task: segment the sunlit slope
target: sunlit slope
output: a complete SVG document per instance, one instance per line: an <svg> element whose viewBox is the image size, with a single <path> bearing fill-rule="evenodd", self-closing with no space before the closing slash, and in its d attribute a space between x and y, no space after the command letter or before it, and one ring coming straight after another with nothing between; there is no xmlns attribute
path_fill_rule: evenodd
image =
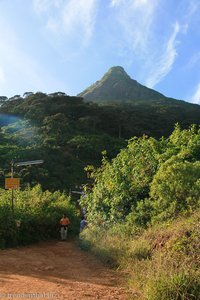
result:
<svg viewBox="0 0 200 300"><path fill-rule="evenodd" d="M83 97L86 101L103 102L117 101L128 102L132 102L156 100L166 98L165 96L158 92L152 89L146 87L142 85L135 80L131 79L131 78L120 65L109 69L107 73L98 81L86 89L77 96Z"/></svg>

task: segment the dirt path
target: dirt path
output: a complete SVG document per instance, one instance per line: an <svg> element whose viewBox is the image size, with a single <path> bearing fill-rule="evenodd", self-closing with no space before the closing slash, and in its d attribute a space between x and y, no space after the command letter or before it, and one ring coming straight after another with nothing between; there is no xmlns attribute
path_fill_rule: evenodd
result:
<svg viewBox="0 0 200 300"><path fill-rule="evenodd" d="M133 294L129 291L128 293L123 286L123 277L119 273L104 266L91 255L79 249L75 242L71 241L64 242L56 241L54 242L43 242L38 244L16 249L0 250L0 299L66 299L70 300L93 299L118 299L123 300L128 299L133 299Z"/></svg>

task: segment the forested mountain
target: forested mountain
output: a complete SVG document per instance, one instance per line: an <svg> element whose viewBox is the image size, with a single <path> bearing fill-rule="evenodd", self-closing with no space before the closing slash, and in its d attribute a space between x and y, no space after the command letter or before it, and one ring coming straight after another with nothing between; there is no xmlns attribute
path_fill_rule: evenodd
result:
<svg viewBox="0 0 200 300"><path fill-rule="evenodd" d="M45 163L42 165L29 168L21 168L18 175L23 178L24 182L28 182L34 185L36 182L40 182L44 188L48 188L54 190L60 189L60 190L72 188L76 185L79 185L85 181L84 168L87 164L93 164L97 165L101 160L103 150L107 150L109 157L114 157L125 144L124 139L118 137L118 133L112 128L117 117L114 113L111 129L105 121L106 109L99 109L96 105L84 103L82 98L68 96L62 93L57 93L49 95L42 93L31 94L20 97L16 97L7 101L2 105L0 121L1 130L0 167L2 171L2 186L4 183L4 176L3 171L9 173L11 159L24 160L29 159L44 159Z"/></svg>
<svg viewBox="0 0 200 300"><path fill-rule="evenodd" d="M124 102L122 103L129 102L133 104L140 102L156 100L165 98L165 96L152 89L146 87L142 85L135 80L131 79L131 78L120 65L109 69L103 77L98 81L77 95L83 97L87 101L91 101L99 103L104 102Z"/></svg>
<svg viewBox="0 0 200 300"><path fill-rule="evenodd" d="M123 91L123 77L126 83L124 89L128 94L131 100L133 89L128 89L129 83L134 85L134 89L142 98L135 102L125 101L101 102L99 106L95 101L86 101L81 97L73 97L60 92L50 94L26 92L23 96L17 95L9 99L4 96L0 97L1 102L0 113L0 185L4 187L4 177L9 176L11 159L24 160L41 159L45 161L43 165L22 168L15 170L16 174L22 178L22 184L29 183L33 185L38 182L42 184L44 189L57 190L70 190L86 181L84 167L90 164L97 166L101 163L102 151L107 150L107 156L110 160L117 155L121 149L127 145L127 140L134 136L140 137L144 134L152 137L159 138L163 136L168 137L174 129L175 123L179 123L182 128L187 128L192 124L200 124L200 106L181 101L167 98L160 94L141 85L129 77L121 67L113 67L104 77L109 93L113 95L121 95L107 82L115 77L115 85Z"/></svg>
<svg viewBox="0 0 200 300"><path fill-rule="evenodd" d="M148 128L146 131L147 134L152 134L152 131L148 129L153 126L153 134L157 135L166 135L162 129L162 124L165 123L168 129L172 123L179 122L185 126L194 123L200 123L200 106L180 100L169 98L158 92L142 85L128 75L122 67L117 66L109 69L107 73L98 81L77 95L83 97L86 102L91 101L103 105L107 104L112 105L123 105L123 108L127 107L135 121L136 129L138 126L136 125L140 118L141 123L148 123ZM139 129L143 128L143 124L139 124ZM168 136L173 128L171 128L167 133Z"/></svg>

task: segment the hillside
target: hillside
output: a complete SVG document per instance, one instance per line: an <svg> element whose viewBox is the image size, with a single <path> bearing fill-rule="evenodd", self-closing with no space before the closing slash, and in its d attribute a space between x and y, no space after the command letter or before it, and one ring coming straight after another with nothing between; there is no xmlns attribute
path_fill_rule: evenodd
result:
<svg viewBox="0 0 200 300"><path fill-rule="evenodd" d="M200 114L200 106L195 104L190 103L172 98L169 98L154 90L142 85L130 77L120 65L109 69L101 79L77 95L79 97L83 97L86 102L90 101L102 105L127 105L135 108L131 110L135 110L137 116L137 110L142 115L144 111L149 110L149 118L151 115L153 121L159 116L161 117L166 116L175 122L179 122L184 119L187 124L195 123L199 124ZM152 112L155 114L153 117Z"/></svg>
<svg viewBox="0 0 200 300"><path fill-rule="evenodd" d="M142 291L140 300L199 300L200 290L200 183L200 128L193 126L188 130L181 130L177 125L174 131L169 138L157 140L150 137L132 138L129 142L127 148L123 149L118 156L111 161L104 159L101 167L97 170L93 167L88 168L90 177L95 181L92 188L86 187L86 197L82 198L80 204L86 208L88 221L90 225L81 235L83 248L89 249L105 261L109 262L130 274L129 285Z"/></svg>
<svg viewBox="0 0 200 300"><path fill-rule="evenodd" d="M74 234L78 231L80 217L76 210L77 198L71 196L71 191L84 188L86 197L81 198L78 204L86 208L88 227L81 234L81 246L91 250L105 261L121 267L130 278L128 284L141 296L140 300L177 300L181 299L199 300L200 283L199 278L199 255L200 159L200 127L191 123L200 124L200 106L155 95L155 100L138 100L133 103L118 101L103 103L84 102L82 97L72 97L60 92L50 94L38 93L25 93L22 97L17 95L9 99L3 99L0 109L0 186L0 217L2 221L0 228L0 248L27 244L40 240L58 236L56 230L61 212L66 212L71 221L70 231ZM14 177L20 177L20 190L15 191L14 212L11 208L10 190L5 191L4 187L5 177L10 177L10 164L12 160L25 160L44 159L44 164L14 168ZM33 275L40 276L43 269L37 266ZM22 227L17 227L16 220L20 220ZM17 269L15 275L20 285ZM4 285L5 293L10 286ZM114 292L120 295L114 286ZM176 121L181 124L175 126ZM56 291L60 292L60 286Z"/></svg>
<svg viewBox="0 0 200 300"><path fill-rule="evenodd" d="M46 163L38 167L26 168L16 170L23 179L23 184L29 183L33 185L40 183L44 189L57 190L69 190L87 181L84 169L88 164L99 166L102 158L102 151L106 150L108 159L114 158L127 144L127 140L135 136L139 137L145 134L154 138L168 137L172 132L176 123L180 124L181 128L189 128L191 124L200 124L200 106L177 100L167 98L160 94L141 85L129 77L121 67L113 67L104 77L104 81L107 85L108 91L117 93L117 89L109 89L109 82L115 82L115 87L124 86L130 86L129 97L133 94L133 90L142 91L140 95L144 99L124 102L120 101L101 102L97 103L86 101L81 97L73 97L61 92L47 94L40 92L35 93L27 92L23 96L17 95L9 99L3 96L0 111L0 186L4 185L4 174L9 174L10 168L10 163L12 159L24 160L43 159ZM127 89L121 89L121 93Z"/></svg>
<svg viewBox="0 0 200 300"><path fill-rule="evenodd" d="M166 97L162 94L152 89L145 87L129 76L121 66L117 66L109 69L102 78L79 94L77 95L83 98L85 102L89 102L96 103L102 106L106 106L108 105L120 109L119 118L120 120L124 119L124 112L126 112L125 120L131 127L135 129L134 135L140 135L141 130L148 135L160 137L169 135L173 129L170 125L177 123L181 124L182 127L186 128L192 124L200 124L200 105L189 103L184 101Z"/></svg>
<svg viewBox="0 0 200 300"><path fill-rule="evenodd" d="M164 95L152 89L146 87L142 85L135 80L131 79L131 78L120 65L115 67L111 67L105 74L102 78L79 94L77 96L83 97L86 101L90 101L99 103L112 102L119 102L136 104L137 103L149 102L162 99L164 100L168 99Z"/></svg>
<svg viewBox="0 0 200 300"><path fill-rule="evenodd" d="M157 92L142 85L135 80L131 79L129 75L125 71L122 67L118 66L109 69L107 73L98 81L83 91L78 96L82 97L87 101L91 101L99 103L102 102L119 102L128 103L126 102L136 103L139 101L146 101L157 100L165 97L165 96Z"/></svg>

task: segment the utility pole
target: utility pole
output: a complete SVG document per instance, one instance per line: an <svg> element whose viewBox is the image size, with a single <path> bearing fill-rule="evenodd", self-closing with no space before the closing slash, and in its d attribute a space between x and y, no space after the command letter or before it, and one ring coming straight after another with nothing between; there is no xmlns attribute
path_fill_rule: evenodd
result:
<svg viewBox="0 0 200 300"><path fill-rule="evenodd" d="M12 213L14 216L14 190L12 187L11 192L11 201ZM13 178L14 174L14 162L12 159L11 164L11 178Z"/></svg>
<svg viewBox="0 0 200 300"><path fill-rule="evenodd" d="M14 179L14 166L18 167L21 166L33 165L40 164L41 164L45 161L41 160L25 161L16 161L12 160L11 163L11 179L15 180ZM11 188L11 201L12 213L14 216L14 189L16 188L15 184L9 188Z"/></svg>

